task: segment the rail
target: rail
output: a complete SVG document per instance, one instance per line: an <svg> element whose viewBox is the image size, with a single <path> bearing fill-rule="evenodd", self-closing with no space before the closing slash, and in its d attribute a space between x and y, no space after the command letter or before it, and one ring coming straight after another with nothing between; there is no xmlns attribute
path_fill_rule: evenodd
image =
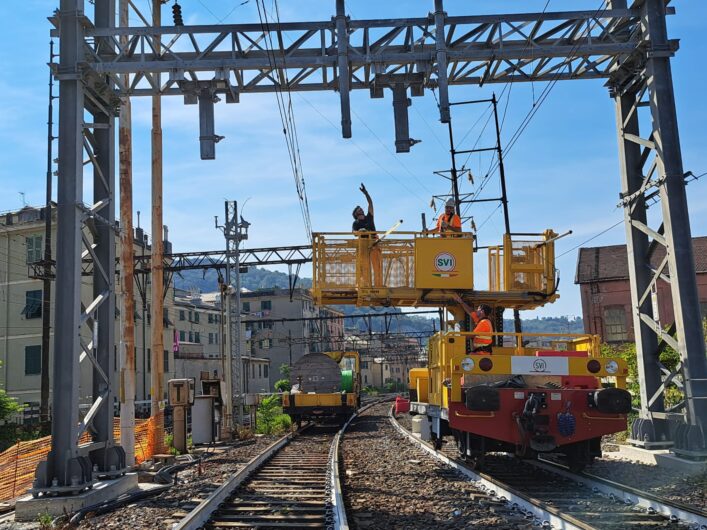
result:
<svg viewBox="0 0 707 530"><path fill-rule="evenodd" d="M202 502L174 527L174 530L195 530L205 527L225 502L235 493L237 489L252 477L257 472L277 453L308 428L311 424L295 432L286 434L252 459L232 477L218 488L206 499ZM357 413L352 415L336 434L331 443L327 460L326 488L335 530L348 530L348 526L339 474L339 461L338 457L340 441L346 429L353 419L361 412L380 402L389 400L391 398L384 398L372 402L362 407Z"/></svg>
<svg viewBox="0 0 707 530"><path fill-rule="evenodd" d="M269 446L261 453L253 458L229 480L213 492L208 498L204 500L172 529L175 530L197 530L203 527L222 503L226 501L237 488L250 477L253 472L259 468L270 458L283 447L288 444L297 433L288 433Z"/></svg>
<svg viewBox="0 0 707 530"><path fill-rule="evenodd" d="M559 511L545 503L527 496L516 490L505 485L499 481L471 470L466 466L434 449L431 445L415 437L397 422L390 409L389 419L394 428L409 441L445 464L466 476L480 489L489 493L499 499L514 503L525 513L542 522L543 527L561 528L565 530L591 530L592 527Z"/></svg>
<svg viewBox="0 0 707 530"><path fill-rule="evenodd" d="M428 443L414 436L397 422L391 411L388 417L392 424L404 437L436 458L470 478L477 486L499 499L516 504L526 516L537 518L543 527L570 529L593 530L606 527L631 528L657 524L655 517L663 517L662 524L678 524L682 527L701 529L707 528L707 512L694 507L674 502L640 490L583 472L575 473L556 463L544 460L538 461L523 460L522 465L532 466L543 474L533 479L526 470L518 470L518 462L503 468L507 470L501 479L495 471L481 472L470 469L467 465L436 450ZM586 513L576 511L578 504L576 498L563 498L569 491L567 479L577 487L576 495L586 501L591 500L591 506ZM542 478L554 475L562 478L556 484L543 480L539 488L533 489ZM574 508L571 514L563 505Z"/></svg>

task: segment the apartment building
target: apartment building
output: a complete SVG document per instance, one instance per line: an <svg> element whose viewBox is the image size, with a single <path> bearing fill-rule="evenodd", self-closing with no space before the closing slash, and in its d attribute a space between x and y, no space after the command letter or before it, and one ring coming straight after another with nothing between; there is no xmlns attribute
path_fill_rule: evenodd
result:
<svg viewBox="0 0 707 530"><path fill-rule="evenodd" d="M43 258L44 246L44 208L28 207L16 211L4 213L0 219L0 386L20 402L34 406L40 402L40 390L43 295L43 282L30 277L30 264ZM149 400L151 361L150 339L151 335L150 309L151 289L149 278L135 285L136 302L135 320L136 368L136 400ZM174 358L171 346L174 329L170 315L172 311L173 291L171 283L166 292L164 322L165 326L163 359L165 372L165 382L174 375ZM80 365L80 404L92 403L92 367L87 360ZM136 254L149 253L151 249L142 230L137 228L134 240ZM82 287L82 300L87 305L93 298L91 276L85 276ZM121 344L117 343L115 347L116 354L110 375L117 390ZM57 294L53 291L51 296L50 363L49 372L50 378L53 347L54 303ZM116 342L121 338L121 322L120 303L116 298ZM52 255L56 254L56 211L52 210ZM85 343L90 342L89 331L87 327L83 330ZM120 254L120 239L116 236L116 255ZM122 287L117 279L116 289L119 293Z"/></svg>
<svg viewBox="0 0 707 530"><path fill-rule="evenodd" d="M215 358L207 356L204 350L205 344L184 342L179 344L178 351L174 353L175 363L175 378L194 378L197 382L197 388L203 372L207 372L212 375L214 379L222 378L227 368L225 364L225 358ZM242 373L244 377L244 393L261 393L268 392L269 384L269 360L261 358L242 357Z"/></svg>
<svg viewBox="0 0 707 530"><path fill-rule="evenodd" d="M304 355L311 352L329 351L339 349L343 338L343 314L329 307L316 307L307 289L294 289L291 297L289 290L275 288L241 293L241 309L246 329L245 333L246 339L245 350L249 356L269 359L271 368L270 389L274 390L273 384L281 377L279 372L281 365L291 365Z"/></svg>
<svg viewBox="0 0 707 530"><path fill-rule="evenodd" d="M174 323L174 335L172 343L177 367L177 377L195 377L198 381L201 371L208 371L213 374L223 374L228 348L225 314L222 310L220 293L200 293L176 289L170 318ZM242 358L243 389L245 393L267 392L270 387L270 362L268 358L250 356L246 349L246 326L243 322L240 335Z"/></svg>
<svg viewBox="0 0 707 530"><path fill-rule="evenodd" d="M374 333L372 334L347 334L345 340L350 350L359 352L361 359L361 378L363 386L372 386L380 389L389 383L397 384L400 389L407 385L409 369L425 366L427 361L427 350L418 339L402 337L390 337L383 333Z"/></svg>

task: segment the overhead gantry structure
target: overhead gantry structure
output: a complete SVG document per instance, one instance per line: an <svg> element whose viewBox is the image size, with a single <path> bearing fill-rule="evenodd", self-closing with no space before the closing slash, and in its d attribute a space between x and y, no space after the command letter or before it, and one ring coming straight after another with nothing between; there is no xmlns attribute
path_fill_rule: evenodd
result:
<svg viewBox="0 0 707 530"><path fill-rule="evenodd" d="M107 375L113 363L114 274L115 116L122 97L181 95L187 104L199 104L201 156L206 159L215 157L215 103L219 97L232 104L254 92L333 90L340 94L342 137L352 137L349 95L351 90L368 89L372 97L384 97L388 89L392 92L397 151L407 152L412 144L407 117L409 96L421 96L429 89L437 90L441 122L450 121L449 86L516 82L606 79L616 110L632 296L642 394L641 419L634 426L633 438L638 444L673 440L677 450L696 455L707 453L707 361L702 333L670 63L678 43L668 38L665 17L673 12L665 0L612 0L596 10L490 15L448 16L441 0L434 0L433 12L418 18L352 21L346 14L344 0L336 0L336 12L330 21L162 27L116 27L114 0L96 0L91 21L84 15L84 0L61 0L53 19L60 45L59 63L51 65L60 84L59 109L57 283L53 386L52 452L37 470L35 493L70 493L89 487L94 467L103 475L121 467L120 449L113 445L112 420L113 386ZM83 349L95 364L94 405L80 426L78 416L78 357ZM651 309L656 281L670 282L675 320L674 337ZM80 294L83 244L94 262L94 300L82 309ZM671 344L682 356L678 374L663 375L657 356L663 344ZM679 380L686 394L681 410L667 411L662 396L667 382ZM661 200L660 229L649 228L646 218L646 195ZM92 169L94 201L92 206L83 206L84 159ZM94 443L88 452L78 446L79 430L90 424ZM657 269L651 265L651 256L658 246L666 247L666 259ZM87 324L94 326L96 343L87 344L80 333ZM81 232L87 224L95 235L91 246ZM671 436L667 423L672 419L680 425ZM124 84L120 74L131 74L131 82Z"/></svg>

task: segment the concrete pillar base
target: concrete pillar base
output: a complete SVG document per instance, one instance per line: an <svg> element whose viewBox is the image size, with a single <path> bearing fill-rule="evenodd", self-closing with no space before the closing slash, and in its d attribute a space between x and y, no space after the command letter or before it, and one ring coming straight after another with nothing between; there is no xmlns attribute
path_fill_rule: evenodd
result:
<svg viewBox="0 0 707 530"><path fill-rule="evenodd" d="M90 489L76 495L58 497L46 496L34 498L30 495L19 499L15 506L15 521L36 521L40 515L47 514L55 517L67 513L71 513L86 507L117 498L119 495L138 488L138 478L136 473L129 473L121 477L115 479L99 481Z"/></svg>

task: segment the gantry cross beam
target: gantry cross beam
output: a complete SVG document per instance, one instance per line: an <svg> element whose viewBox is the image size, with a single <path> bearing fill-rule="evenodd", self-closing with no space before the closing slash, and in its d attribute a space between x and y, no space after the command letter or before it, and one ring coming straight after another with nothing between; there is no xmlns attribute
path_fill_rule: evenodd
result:
<svg viewBox="0 0 707 530"><path fill-rule="evenodd" d="M214 132L214 106L219 96L236 104L244 94L278 91L338 91L341 101L342 136L352 137L349 91L368 88L372 97L383 97L387 88L393 95L397 150L405 153L414 142L408 136L406 95L423 96L426 88L438 91L441 122L449 122L449 86L507 82L606 79L616 102L629 254L634 326L638 338L638 361L645 387L640 420L633 435L640 443L673 439L678 449L695 454L707 454L707 363L699 315L694 264L669 60L678 45L666 35L666 15L673 13L665 0L610 0L606 9L578 11L448 17L441 0L434 0L432 12L417 18L354 21L346 16L344 0L336 0L333 19L318 22L160 27L116 27L114 0L96 0L93 21L84 16L84 0L63 0L53 19L60 45L59 63L52 65L60 86L58 190L57 285L54 358L53 427L52 452L37 470L35 492L63 494L89 487L93 463L102 471L121 466L120 452L109 437L105 404L113 402L112 387L99 382L102 368L112 366L110 334L113 324L115 258L104 245L112 245L111 225L100 222L113 218L114 165L110 154L114 148L114 120L119 96L181 95L189 105L199 103L202 156L210 158L220 137ZM82 348L96 357L95 370L94 451L87 459L78 453L78 356ZM88 218L101 224L98 245L93 251L95 300L82 310L80 292L82 265L82 228ZM670 281L675 316L675 337L665 332L663 323L650 311L647 294L656 281ZM669 431L661 393L667 377L680 380L686 396L676 429ZM656 337L675 346L682 359L680 375L663 376L654 356L659 347ZM649 228L644 217L646 193L661 199L662 230ZM94 172L94 206L83 207L83 160ZM661 271L649 269L651 248L664 245L668 258ZM98 344L92 348L81 342L80 327L93 323L98 327ZM644 171L644 147L658 161ZM93 124L84 121L84 110L94 115ZM126 85L119 74L132 74Z"/></svg>
<svg viewBox="0 0 707 530"><path fill-rule="evenodd" d="M299 265L312 262L312 247L308 245L269 247L240 250L241 259L240 267L277 265ZM166 273L173 273L188 270L225 270L226 266L227 253L224 249L214 251L200 251L165 254L163 269ZM52 260L48 263L42 260L28 264L28 276L33 279L55 279L56 262ZM134 255L134 274L149 274L151 270L151 255ZM94 272L94 262L92 258L84 257L81 263L81 271L83 276L92 276ZM116 267L120 262L116 257Z"/></svg>

